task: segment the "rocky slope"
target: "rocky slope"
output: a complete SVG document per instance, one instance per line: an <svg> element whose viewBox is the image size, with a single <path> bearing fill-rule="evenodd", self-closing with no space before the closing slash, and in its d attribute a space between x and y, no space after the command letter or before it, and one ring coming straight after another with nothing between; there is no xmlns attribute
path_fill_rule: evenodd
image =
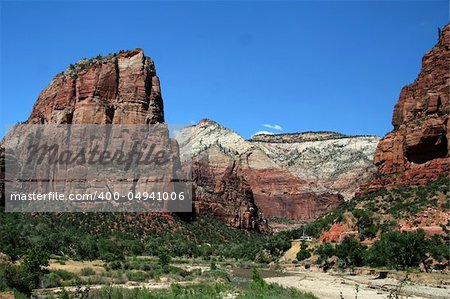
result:
<svg viewBox="0 0 450 299"><path fill-rule="evenodd" d="M450 105L450 25L447 25L443 30L436 45L423 56L421 70L415 82L403 88L394 110L392 122L394 129L383 138L379 144L375 154L374 161L377 166L378 179L374 180L367 186L368 191L387 186L422 185L436 179L441 175L448 175L450 171L450 146L449 142L450 134L450 123L449 119Z"/></svg>
<svg viewBox="0 0 450 299"><path fill-rule="evenodd" d="M361 184L366 183L375 171L375 167L373 163L373 155L379 140L377 136L349 136L332 132L309 132L307 133L272 135L257 135L252 138L251 142L263 151L276 163L284 169L288 170L299 178L309 183L315 193L322 192L330 192L342 194L346 200L351 199Z"/></svg>

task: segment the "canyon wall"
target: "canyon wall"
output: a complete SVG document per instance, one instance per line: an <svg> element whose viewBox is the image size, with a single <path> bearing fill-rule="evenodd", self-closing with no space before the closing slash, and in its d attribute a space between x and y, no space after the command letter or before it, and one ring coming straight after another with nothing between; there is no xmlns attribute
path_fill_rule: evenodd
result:
<svg viewBox="0 0 450 299"><path fill-rule="evenodd" d="M437 44L423 56L421 70L416 80L411 84L406 86L401 90L399 99L394 109L392 123L394 128L380 142L375 153L374 160L377 167L377 178L371 181L366 187L368 191L390 186L417 185L422 185L436 179L442 175L448 175L450 171L450 146L449 142L450 134L450 124L449 120L450 102L450 25L447 25L442 31Z"/></svg>

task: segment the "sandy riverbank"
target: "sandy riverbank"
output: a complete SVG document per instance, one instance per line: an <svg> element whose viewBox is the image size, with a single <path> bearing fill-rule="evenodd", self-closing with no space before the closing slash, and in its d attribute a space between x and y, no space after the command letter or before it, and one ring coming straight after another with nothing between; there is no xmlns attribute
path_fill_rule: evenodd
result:
<svg viewBox="0 0 450 299"><path fill-rule="evenodd" d="M400 280L394 278L376 279L376 275L351 275L327 273L304 270L287 271L292 275L290 276L265 278L267 282L272 282L277 283L284 287L294 287L300 290L310 292L322 299L340 299L340 293L344 299L354 298L358 289L358 298L369 299L386 299L389 294L390 290L394 289L399 285ZM420 284L416 282L409 282L402 286L400 294L412 299L441 299L450 298L450 287L447 285L440 285L432 286Z"/></svg>

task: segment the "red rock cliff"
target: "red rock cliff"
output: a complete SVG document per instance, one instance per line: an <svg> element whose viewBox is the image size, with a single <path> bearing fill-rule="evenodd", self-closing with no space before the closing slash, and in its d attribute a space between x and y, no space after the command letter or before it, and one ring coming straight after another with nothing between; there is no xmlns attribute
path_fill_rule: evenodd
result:
<svg viewBox="0 0 450 299"><path fill-rule="evenodd" d="M395 129L389 133L380 141L374 157L374 161L378 168L379 178L369 183L369 190L391 185L405 185L424 184L444 174L448 176L450 169L449 157L450 147L450 124L449 120L450 102L449 98L450 92L450 25L447 25L443 30L435 47L426 53L422 60L422 68L415 82L402 88L397 105L395 105L392 123Z"/></svg>
<svg viewBox="0 0 450 299"><path fill-rule="evenodd" d="M148 57L146 57L141 49L136 49L91 59L83 59L55 77L48 87L41 92L30 116L29 123L42 123L105 124L140 124L164 122L163 104L160 85L153 61Z"/></svg>

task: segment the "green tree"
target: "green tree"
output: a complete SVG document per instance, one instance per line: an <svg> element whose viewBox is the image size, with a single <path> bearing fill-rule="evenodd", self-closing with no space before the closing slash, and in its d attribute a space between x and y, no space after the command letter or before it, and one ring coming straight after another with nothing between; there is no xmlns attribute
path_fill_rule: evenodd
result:
<svg viewBox="0 0 450 299"><path fill-rule="evenodd" d="M27 254L22 262L18 266L12 265L4 265L0 271L0 277L3 281L0 287L4 289L8 288L16 290L29 295L33 289L39 286L39 281L41 276L48 272L45 268L48 266L49 254L44 251L36 249L31 249Z"/></svg>
<svg viewBox="0 0 450 299"><path fill-rule="evenodd" d="M119 244L111 240L107 239L99 239L97 245L98 243L98 249L101 255L100 256L101 259L107 262L115 260L124 260L125 258L122 246Z"/></svg>
<svg viewBox="0 0 450 299"><path fill-rule="evenodd" d="M76 257L77 257L83 260L93 260L99 257L99 252L96 239L92 236L88 235L84 235L77 238L75 245ZM105 250L105 248L102 249ZM102 253L101 250L100 253Z"/></svg>
<svg viewBox="0 0 450 299"><path fill-rule="evenodd" d="M336 255L341 262L344 268L349 268L351 273L354 273L355 266L364 266L364 256L366 247L360 244L358 240L357 240L352 236L346 236L341 243L336 246Z"/></svg>
<svg viewBox="0 0 450 299"><path fill-rule="evenodd" d="M164 250L160 250L158 254L158 260L159 264L163 267L165 267L169 265L171 261L171 256Z"/></svg>
<svg viewBox="0 0 450 299"><path fill-rule="evenodd" d="M301 261L306 259L310 257L311 257L311 252L308 248L307 244L303 241L301 244L300 250L297 254L296 257L298 261Z"/></svg>
<svg viewBox="0 0 450 299"><path fill-rule="evenodd" d="M444 260L450 260L450 248L448 244L446 244L445 239L443 236L438 235L434 235L429 239L428 244L429 251L431 255L436 261L441 262Z"/></svg>
<svg viewBox="0 0 450 299"><path fill-rule="evenodd" d="M39 277L48 271L44 268L49 266L49 263L48 263L50 255L49 253L41 250L35 249L31 249L28 253L25 258L20 265L24 273L30 275L33 282L34 286L38 286L39 282Z"/></svg>
<svg viewBox="0 0 450 299"><path fill-rule="evenodd" d="M368 211L357 209L355 209L352 213L357 220L357 224L359 235L360 233L361 238L373 238L375 237L378 230L378 228L374 225L373 218L373 213Z"/></svg>
<svg viewBox="0 0 450 299"><path fill-rule="evenodd" d="M335 255L335 249L332 244L328 243L324 243L326 244L323 244L316 249L315 253L319 255L319 257L317 261L318 263L319 264L331 257Z"/></svg>
<svg viewBox="0 0 450 299"><path fill-rule="evenodd" d="M381 239L375 242L368 252L368 260L371 265L376 266L385 266L393 268L397 270L405 270L411 267L417 267L422 261L426 266L426 262L429 243L425 238L425 232L420 229L412 232L399 232L395 231L386 233L382 235Z"/></svg>

